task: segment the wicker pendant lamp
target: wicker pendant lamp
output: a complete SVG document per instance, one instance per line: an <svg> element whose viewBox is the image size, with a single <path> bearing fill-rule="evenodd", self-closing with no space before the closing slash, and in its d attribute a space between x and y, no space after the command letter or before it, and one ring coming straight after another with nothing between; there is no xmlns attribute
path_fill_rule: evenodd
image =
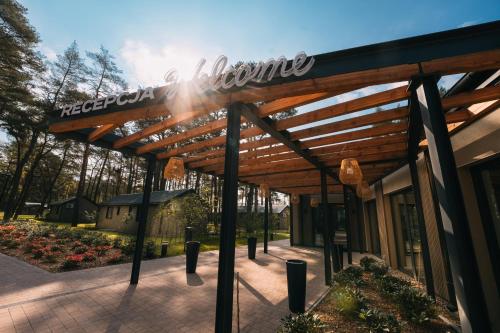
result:
<svg viewBox="0 0 500 333"><path fill-rule="evenodd" d="M169 179L171 180L178 179L176 180L181 179L183 178L185 174L184 165L182 158L176 157L171 157L168 162L164 169L164 173L163 175L165 179Z"/></svg>
<svg viewBox="0 0 500 333"><path fill-rule="evenodd" d="M354 185L359 183L363 178L361 169L357 160L352 158L348 158L341 161L341 166L339 172L339 178L342 183L348 185Z"/></svg>
<svg viewBox="0 0 500 333"><path fill-rule="evenodd" d="M311 199L310 203L311 207L315 208L319 206L320 202L318 198L311 198Z"/></svg>
<svg viewBox="0 0 500 333"><path fill-rule="evenodd" d="M291 204L292 204L296 205L300 203L300 198L298 194L295 193L291 195L291 201L290 199Z"/></svg>
<svg viewBox="0 0 500 333"><path fill-rule="evenodd" d="M260 187L259 194L261 198L269 198L270 196L270 192L269 185L264 183L260 185Z"/></svg>
<svg viewBox="0 0 500 333"><path fill-rule="evenodd" d="M363 199L367 199L371 197L372 195L372 191L368 183L364 180L358 184L356 188L356 192L357 196Z"/></svg>

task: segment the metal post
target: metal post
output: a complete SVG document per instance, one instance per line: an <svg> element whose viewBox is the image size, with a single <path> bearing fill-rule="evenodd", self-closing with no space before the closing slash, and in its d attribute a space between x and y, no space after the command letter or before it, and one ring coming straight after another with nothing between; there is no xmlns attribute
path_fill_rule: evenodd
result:
<svg viewBox="0 0 500 333"><path fill-rule="evenodd" d="M449 136L435 75L420 76L420 81L414 91L417 95L421 115L424 126L437 194L448 250L461 323L462 332L491 332L490 324L477 263L463 199L451 143Z"/></svg>
<svg viewBox="0 0 500 333"><path fill-rule="evenodd" d="M264 253L268 254L268 245L269 227L269 214L268 210L269 204L269 200L266 196L265 200L264 215Z"/></svg>
<svg viewBox="0 0 500 333"><path fill-rule="evenodd" d="M344 200L345 218L347 244L348 264L352 266L352 243L351 222L351 207L349 198L348 187L345 185L343 185L343 196Z"/></svg>
<svg viewBox="0 0 500 333"><path fill-rule="evenodd" d="M152 184L156 161L155 157L149 157L147 164L147 172L143 192L142 204L138 209L136 215L136 221L138 222L138 226L136 240L136 245L134 255L131 275L130 284L137 284L139 279L141 261L145 235L149 207L151 190Z"/></svg>
<svg viewBox="0 0 500 333"><path fill-rule="evenodd" d="M425 221L424 216L419 183L416 161L411 155L409 158L409 166L415 200L419 230L423 261L424 263L425 284L426 286L427 294L434 298L435 296L433 279L430 255L425 225Z"/></svg>
<svg viewBox="0 0 500 333"><path fill-rule="evenodd" d="M323 232L324 254L325 283L325 284L330 285L332 278L332 271L330 259L330 255L331 251L330 246L331 239L330 225L329 227L330 219L328 205L328 197L327 188L326 173L324 169L321 169L320 173L321 191L321 203L323 211L323 217L322 215L323 223Z"/></svg>
<svg viewBox="0 0 500 333"><path fill-rule="evenodd" d="M357 198L359 199L355 200L356 204L356 208L358 213L357 215L358 237L359 244L360 250L360 254L363 254L365 251L365 243L366 243L365 239L364 224L363 201L361 198Z"/></svg>
<svg viewBox="0 0 500 333"><path fill-rule="evenodd" d="M335 273L340 271L343 267L343 249L341 244L335 244L335 235L338 225L337 210L334 204L333 209L334 211L333 216L330 216L331 220L330 237L331 251L333 272Z"/></svg>
<svg viewBox="0 0 500 333"><path fill-rule="evenodd" d="M215 326L215 332L220 333L232 332L232 319L235 249L237 209L238 176L239 158L240 123L241 113L239 104L233 104L228 108L227 117L227 127L224 170L224 176L222 206L222 213L220 229L220 244L217 287L216 319Z"/></svg>

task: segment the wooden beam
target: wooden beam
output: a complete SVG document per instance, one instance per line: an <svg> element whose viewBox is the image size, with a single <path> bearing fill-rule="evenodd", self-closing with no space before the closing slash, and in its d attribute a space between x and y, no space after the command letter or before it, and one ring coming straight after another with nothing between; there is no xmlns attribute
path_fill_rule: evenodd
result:
<svg viewBox="0 0 500 333"><path fill-rule="evenodd" d="M369 108L397 101L407 97L406 88L400 87L360 98L356 100L339 103L330 107L320 109L304 114L294 116L277 121L275 125L277 130L282 130L291 127L302 125L312 121L316 121L347 114ZM224 142L224 136L219 137L195 143L179 148L175 148L167 152L157 154L158 159L168 158L182 154L223 144ZM241 138L247 138L263 134L263 131L254 128L251 128L240 131Z"/></svg>
<svg viewBox="0 0 500 333"><path fill-rule="evenodd" d="M397 88L384 91L352 100L330 106L313 111L301 114L278 121L276 125L277 130L289 129L297 126L344 115L355 112L379 106L408 99L407 85Z"/></svg>
<svg viewBox="0 0 500 333"><path fill-rule="evenodd" d="M375 137L382 135L387 135L396 133L400 133L407 130L407 124L404 120L400 122L384 124L370 128L325 136L320 138L301 141L301 147L306 148L310 148L325 145L345 142ZM250 149L256 149L246 152L258 155L258 148L276 144L274 147L281 147L277 140L271 137L268 137L261 140L247 143L242 143L240 146L240 152ZM219 156L224 156L224 149L219 148L184 158L184 162L189 164L198 161L202 161L207 158L211 158L215 159ZM214 162L191 167L199 167L205 165L216 164ZM245 156L246 153L240 153L240 156Z"/></svg>
<svg viewBox="0 0 500 333"><path fill-rule="evenodd" d="M89 142L93 142L99 139L103 136L110 132L111 132L115 129L121 125L115 124L106 124L108 125L103 125L97 128L91 133L88 136L88 140Z"/></svg>
<svg viewBox="0 0 500 333"><path fill-rule="evenodd" d="M227 120L224 118L206 124L173 136L147 144L137 149L137 153L141 154L177 143L182 141L224 129L226 126ZM258 111L259 116L263 117L278 113L296 107L317 101L326 98L331 97L333 93L316 93L311 95L289 97L269 102L260 106ZM157 133L167 128L160 123L149 127L150 128L154 128L154 131L147 132L148 128L142 131L140 135L132 135L124 138L118 147L123 144L129 144L152 134Z"/></svg>
<svg viewBox="0 0 500 333"><path fill-rule="evenodd" d="M307 186L303 187L291 187L283 188L281 187L275 188L275 190L284 193L310 194L318 194L322 191L321 190L320 186ZM328 190L328 193L342 193L342 185L329 185L327 186Z"/></svg>
<svg viewBox="0 0 500 333"><path fill-rule="evenodd" d="M241 109L242 115L250 122L251 122L292 150L296 154L304 159L311 164L319 169L323 169L329 176L338 181L338 176L326 168L324 164L320 162L306 150L303 150L297 142L294 142L289 139L290 135L287 130L277 131L275 122L271 118L267 117L262 118L258 116L257 109L252 103L248 105L243 105Z"/></svg>

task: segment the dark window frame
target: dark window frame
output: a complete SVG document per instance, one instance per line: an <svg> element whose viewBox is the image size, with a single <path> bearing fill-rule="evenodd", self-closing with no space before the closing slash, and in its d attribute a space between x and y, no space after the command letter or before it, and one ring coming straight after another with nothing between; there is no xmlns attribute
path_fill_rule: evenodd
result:
<svg viewBox="0 0 500 333"><path fill-rule="evenodd" d="M113 212L113 208L112 206L108 206L106 212L106 219L111 219L112 217Z"/></svg>
<svg viewBox="0 0 500 333"><path fill-rule="evenodd" d="M482 225L490 260L491 267L497 287L497 292L500 296L500 265L498 264L500 261L500 247L499 241L496 236L496 232L494 228L493 221L491 214L490 207L488 203L488 199L486 195L486 191L482 177L482 172L494 168L500 169L500 157L497 156L493 159L481 163L471 167L470 171L473 183L477 201Z"/></svg>

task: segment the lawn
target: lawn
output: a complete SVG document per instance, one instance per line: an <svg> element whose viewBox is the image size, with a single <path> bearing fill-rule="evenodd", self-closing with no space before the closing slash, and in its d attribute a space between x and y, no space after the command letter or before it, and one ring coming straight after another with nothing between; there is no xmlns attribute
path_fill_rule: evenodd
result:
<svg viewBox="0 0 500 333"><path fill-rule="evenodd" d="M54 272L103 266L131 261L135 245L135 236L107 230L97 230L94 224L80 224L76 227L71 227L69 224L36 220L29 215L9 224L0 225L0 252L20 259L49 271ZM162 237L147 237L145 240L144 259L154 259L160 256ZM219 249L219 238L216 236L206 237L193 239L201 242L200 251L210 251ZM169 243L167 256L174 256L184 254L184 244L182 239L166 239ZM285 232L274 232L274 240L289 238L289 234ZM237 246L247 245L247 237L239 236L236 241ZM258 241L263 242L263 233L261 232L257 234Z"/></svg>

